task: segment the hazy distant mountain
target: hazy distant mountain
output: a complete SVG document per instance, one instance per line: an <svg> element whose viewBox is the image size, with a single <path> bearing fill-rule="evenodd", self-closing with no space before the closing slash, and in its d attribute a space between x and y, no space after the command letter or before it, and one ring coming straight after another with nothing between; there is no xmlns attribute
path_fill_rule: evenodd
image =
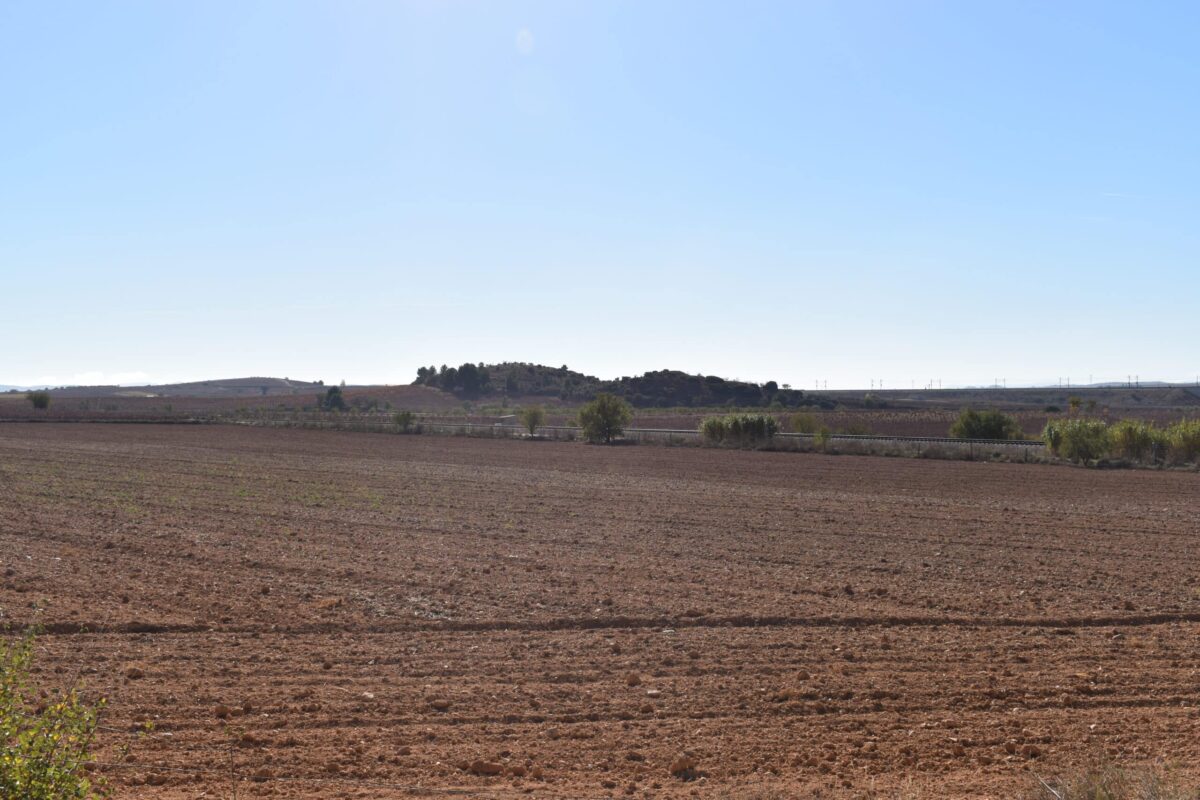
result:
<svg viewBox="0 0 1200 800"><path fill-rule="evenodd" d="M223 379L185 383L136 386L83 386L61 387L51 390L56 397L246 397L265 396L287 396L316 393L324 390L324 383L294 380L288 378L251 377L247 378Z"/></svg>

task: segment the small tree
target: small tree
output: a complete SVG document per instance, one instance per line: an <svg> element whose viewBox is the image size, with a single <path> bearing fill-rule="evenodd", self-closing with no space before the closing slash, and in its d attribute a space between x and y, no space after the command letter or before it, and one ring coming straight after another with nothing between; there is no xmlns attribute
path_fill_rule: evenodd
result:
<svg viewBox="0 0 1200 800"><path fill-rule="evenodd" d="M539 404L522 409L520 416L521 423L527 429L530 436L535 436L538 427L544 426L546 415L544 410Z"/></svg>
<svg viewBox="0 0 1200 800"><path fill-rule="evenodd" d="M408 433L412 431L415 420L415 415L412 411L402 410L394 413L393 420L402 433Z"/></svg>
<svg viewBox="0 0 1200 800"><path fill-rule="evenodd" d="M610 444L614 438L620 436L632 418L632 411L626 402L608 393L599 393L593 401L585 405L579 412L578 420L586 440L590 442Z"/></svg>
<svg viewBox="0 0 1200 800"><path fill-rule="evenodd" d="M329 411L344 411L347 407L342 390L341 386L332 386L328 388L324 397L320 399L320 403L322 410Z"/></svg>
<svg viewBox="0 0 1200 800"><path fill-rule="evenodd" d="M34 409L41 410L45 410L49 407L51 398L50 393L45 390L27 392L27 397Z"/></svg>
<svg viewBox="0 0 1200 800"><path fill-rule="evenodd" d="M57 699L47 697L44 691L34 691L29 679L34 640L31 633L12 643L0 642L0 797L27 800L90 800L104 796L87 777L87 764L92 760L91 747L103 701L94 708L84 703L73 689Z"/></svg>

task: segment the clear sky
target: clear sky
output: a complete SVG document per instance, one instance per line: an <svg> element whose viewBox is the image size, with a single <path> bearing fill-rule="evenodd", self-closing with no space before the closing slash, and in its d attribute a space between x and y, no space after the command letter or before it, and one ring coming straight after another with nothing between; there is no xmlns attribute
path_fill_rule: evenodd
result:
<svg viewBox="0 0 1200 800"><path fill-rule="evenodd" d="M69 2L0 0L0 310L8 333L0 350L0 384L139 382L260 375L361 382L408 383L419 364L515 360L567 365L605 378L667 368L797 385L908 387L941 377L945 385L1143 377L1192 381L1200 370L1200 4L1192 2L852 2L301 2Z"/></svg>

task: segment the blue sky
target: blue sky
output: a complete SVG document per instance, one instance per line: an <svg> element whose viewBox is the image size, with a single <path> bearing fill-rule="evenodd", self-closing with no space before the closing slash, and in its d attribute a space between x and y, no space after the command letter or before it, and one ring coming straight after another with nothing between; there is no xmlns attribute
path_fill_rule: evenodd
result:
<svg viewBox="0 0 1200 800"><path fill-rule="evenodd" d="M607 378L667 367L800 386L963 384L1125 378L1193 380L1200 371L1200 152L1198 4L1157 2L542 2L0 2L0 310L9 331L0 359L0 383L140 382L259 375L365 382L408 383L419 364L512 360L562 364Z"/></svg>

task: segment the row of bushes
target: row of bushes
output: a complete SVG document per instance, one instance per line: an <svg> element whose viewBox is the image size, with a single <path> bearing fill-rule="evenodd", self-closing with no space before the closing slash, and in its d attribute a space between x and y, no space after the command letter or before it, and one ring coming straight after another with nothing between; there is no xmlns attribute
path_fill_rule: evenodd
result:
<svg viewBox="0 0 1200 800"><path fill-rule="evenodd" d="M768 442L779 430L779 425L775 417L765 414L730 414L730 415L710 417L703 420L699 427L700 432L705 441L714 444L725 444L739 446L750 446Z"/></svg>
<svg viewBox="0 0 1200 800"><path fill-rule="evenodd" d="M1071 419L1046 423L1043 438L1048 448L1054 455L1074 461L1083 462L1107 458L1115 458L1144 463L1186 464L1200 460L1200 420L1186 420L1164 427L1138 420L1122 420L1112 424L1092 419Z"/></svg>

